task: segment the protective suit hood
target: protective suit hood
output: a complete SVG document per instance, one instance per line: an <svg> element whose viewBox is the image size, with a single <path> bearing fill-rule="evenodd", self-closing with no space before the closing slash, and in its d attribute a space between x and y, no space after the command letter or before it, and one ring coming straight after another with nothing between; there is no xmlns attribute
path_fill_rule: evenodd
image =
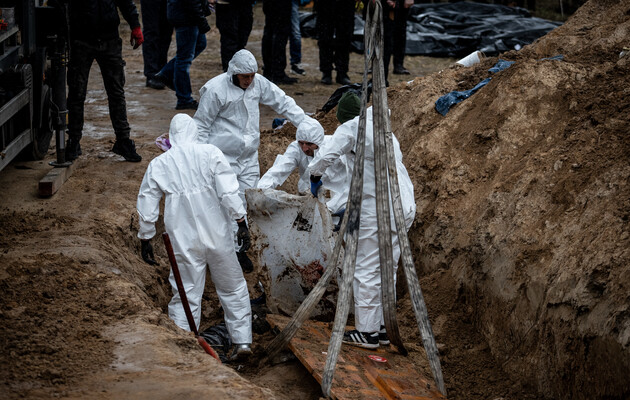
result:
<svg viewBox="0 0 630 400"><path fill-rule="evenodd" d="M304 141L316 144L317 146L321 146L324 140L324 130L320 123L316 120L310 117L306 116L302 122L299 125L296 132L296 140L300 141Z"/></svg>
<svg viewBox="0 0 630 400"><path fill-rule="evenodd" d="M257 62L253 54L249 51L245 49L242 49L237 52L233 56L228 65L227 75L230 77L236 74L246 74L255 73L258 71L258 67Z"/></svg>
<svg viewBox="0 0 630 400"><path fill-rule="evenodd" d="M197 125L189 115L182 113L173 116L170 126L169 135L170 143L174 146L183 145L189 143L194 143L197 141L198 133Z"/></svg>

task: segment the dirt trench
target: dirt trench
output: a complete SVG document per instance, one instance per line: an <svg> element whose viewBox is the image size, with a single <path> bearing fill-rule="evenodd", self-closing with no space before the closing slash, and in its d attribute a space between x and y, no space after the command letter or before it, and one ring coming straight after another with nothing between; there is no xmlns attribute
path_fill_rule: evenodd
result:
<svg viewBox="0 0 630 400"><path fill-rule="evenodd" d="M630 278L628 218L629 212L628 57L618 58L630 30L630 1L589 1L564 25L525 49L501 55L516 64L494 75L487 71L498 59L491 58L472 68L452 67L454 59L408 58L406 65L416 77L390 75L389 105L392 111L392 128L401 143L405 163L414 182L418 212L410 233L416 265L438 343L450 399L630 399ZM97 66L90 75L83 153L71 178L50 200L36 197L36 182L50 170L46 162L54 159L54 148L42 162L15 162L0 173L0 300L0 340L2 344L0 390L6 398L148 398L199 397L247 399L319 399L318 384L296 360L259 369L254 362L222 367L201 351L191 336L178 329L164 313L170 294L166 253L156 237L157 268L144 264L139 255L135 198L148 162L161 152L152 141L167 130L174 112L175 94L144 87L141 53L124 48L127 75L126 94L132 135L144 160L139 164L126 163L110 152L113 140L105 96ZM335 88L319 84L316 42L303 39L305 75L296 86L282 86L307 112L316 113ZM294 127L270 131L273 112L264 106L261 113L261 173L294 138ZM401 332L416 366L430 376L409 300L401 286L398 308ZM208 33L208 48L193 64L191 72L194 91L220 71L218 31ZM488 76L492 82L442 117L432 107L438 97L450 91L469 89ZM210 284L202 307L204 328L221 320L221 311ZM254 29L248 46L260 60L263 14L257 4ZM360 55L352 54L350 78L359 82L363 63ZM316 114L329 134L333 133L337 122L332 114ZM254 349L258 355L273 334L256 335ZM255 273L246 277L255 298ZM282 188L295 192L295 175ZM561 53L564 61L541 61ZM122 38L130 32L123 25Z"/></svg>

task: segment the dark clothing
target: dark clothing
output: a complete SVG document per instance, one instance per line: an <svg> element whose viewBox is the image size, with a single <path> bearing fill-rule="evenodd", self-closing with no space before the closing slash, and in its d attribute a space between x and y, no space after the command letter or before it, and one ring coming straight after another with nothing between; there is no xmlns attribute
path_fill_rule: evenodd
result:
<svg viewBox="0 0 630 400"><path fill-rule="evenodd" d="M69 0L69 16L70 34L71 40L80 40L84 42L94 42L100 40L106 40L119 38L119 33L118 28L120 21L118 8L132 29L140 26L138 13L133 0Z"/></svg>
<svg viewBox="0 0 630 400"><path fill-rule="evenodd" d="M253 5L251 0L234 0L227 4L216 4L216 25L220 32L221 58L223 71L227 72L228 64L236 52L246 47L253 24Z"/></svg>
<svg viewBox="0 0 630 400"><path fill-rule="evenodd" d="M172 82L176 92L177 100L177 107L184 107L195 103L192 92L189 72L192 62L205 48L207 43L205 35L210 29L206 16L211 14L207 0L167 0L167 19L175 26L177 49L176 56L167 63L158 74L168 82Z"/></svg>
<svg viewBox="0 0 630 400"><path fill-rule="evenodd" d="M81 139L84 122L84 106L90 69L94 60L96 60L100 68L108 100L110 117L117 139L129 138L130 129L127 118L124 90L125 78L124 69L125 63L122 57L122 39L118 37L110 40L102 40L95 43L90 43L77 40L71 41L70 60L68 71L68 96L67 103L69 115L68 134L71 139Z"/></svg>
<svg viewBox="0 0 630 400"><path fill-rule="evenodd" d="M144 64L144 74L147 78L151 78L162 69L167 62L168 52L172 37L173 31L173 26L168 22L167 17L166 8L167 0L141 0L142 21L144 41L142 45L142 49Z"/></svg>
<svg viewBox="0 0 630 400"><path fill-rule="evenodd" d="M325 74L330 74L333 69L333 63L338 75L348 75L350 46L354 28L354 12L355 2L347 0L315 0L315 10L317 14L316 29L318 36L318 40L320 67L320 71Z"/></svg>
<svg viewBox="0 0 630 400"><path fill-rule="evenodd" d="M189 72L193 59L197 57L206 47L207 43L205 34L200 33L200 29L195 26L185 26L176 28L176 37L177 49L176 56L165 65L159 74L164 77L167 81L172 82L175 89L177 100L177 106L181 107L196 102L192 96L192 90Z"/></svg>
<svg viewBox="0 0 630 400"><path fill-rule="evenodd" d="M383 57L385 77L387 81L390 60L393 54L394 67L403 67L404 61L406 42L406 27L408 11L410 9L404 7L404 0L397 0L394 8L388 6L386 2L383 3L383 31L384 46Z"/></svg>
<svg viewBox="0 0 630 400"><path fill-rule="evenodd" d="M286 75L285 70L287 64L286 57L286 47L291 27L289 22L291 14L291 0L268 0L263 2L263 11L265 15L265 23L262 41L262 56L264 68L264 76L273 81Z"/></svg>
<svg viewBox="0 0 630 400"><path fill-rule="evenodd" d="M167 0L167 14L168 20L174 27L193 26L199 27L200 31L204 34L210 30L206 17L211 14L208 2L207 0Z"/></svg>

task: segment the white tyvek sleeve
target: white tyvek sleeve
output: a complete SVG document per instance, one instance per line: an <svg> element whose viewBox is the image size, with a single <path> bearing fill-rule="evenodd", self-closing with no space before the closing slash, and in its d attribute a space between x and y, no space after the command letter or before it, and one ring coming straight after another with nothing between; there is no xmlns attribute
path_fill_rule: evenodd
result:
<svg viewBox="0 0 630 400"><path fill-rule="evenodd" d="M297 105L294 99L287 95L277 86L262 76L259 81L261 85L261 94L260 103L264 104L270 107L279 114L284 116L297 127L304 119L306 116L302 108Z"/></svg>
<svg viewBox="0 0 630 400"><path fill-rule="evenodd" d="M218 150L212 155L213 159L213 168L215 179L215 189L222 207L226 209L230 217L235 220L242 218L246 215L246 211L239 193L239 185L236 176L224 155Z"/></svg>
<svg viewBox="0 0 630 400"><path fill-rule="evenodd" d="M200 89L201 96L198 108L193 117L197 125L198 133L197 143L209 143L211 128L221 109L221 102L216 92L216 89L212 87L208 88L204 86Z"/></svg>
<svg viewBox="0 0 630 400"><path fill-rule="evenodd" d="M288 147L284 154L278 155L273 165L263 176L258 182L257 187L261 189L265 189L270 188L274 189L282 184L298 166L298 158L300 150L296 142L292 142Z"/></svg>
<svg viewBox="0 0 630 400"><path fill-rule="evenodd" d="M337 161L341 156L351 152L354 148L356 141L356 134L357 124L350 121L338 127L331 139L324 143L309 165L311 175L320 176L324 175L327 169Z"/></svg>
<svg viewBox="0 0 630 400"><path fill-rule="evenodd" d="M155 223L159 216L159 206L163 193L157 183L153 178L153 163L150 163L144 176L140 188L137 200L137 211L139 215L139 226L138 237L141 239L151 239L156 234Z"/></svg>

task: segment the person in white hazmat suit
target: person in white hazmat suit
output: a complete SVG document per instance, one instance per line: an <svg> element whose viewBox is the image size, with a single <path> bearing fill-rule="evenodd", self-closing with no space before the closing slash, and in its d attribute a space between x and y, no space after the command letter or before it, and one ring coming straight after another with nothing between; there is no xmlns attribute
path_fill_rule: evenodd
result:
<svg viewBox="0 0 630 400"><path fill-rule="evenodd" d="M276 188L283 184L293 171L297 168L300 177L298 183L298 193L310 193L310 172L308 165L323 144L332 139L332 135L326 136L323 128L317 120L307 116L298 127L296 133L296 140L289 145L284 154L278 155L273 165L261 178L257 185L259 189ZM346 157L342 156L332 165L328 169L321 179L325 188L330 190L332 196L326 203L329 210L334 216L342 217L347 199L351 175L347 172Z"/></svg>
<svg viewBox="0 0 630 400"><path fill-rule="evenodd" d="M384 327L381 287L381 283L375 189L373 127L372 106L367 111L363 191L361 207L359 237L355 272L353 284L355 323L356 329L346 332L343 339L344 343L372 349L390 343ZM345 93L339 101L337 116L342 125L337 128L331 140L325 143L309 165L312 191L316 196L319 179L337 159L343 155L347 157L350 171L354 165L354 152L356 144L359 122L360 100L355 94ZM412 183L405 167L402 162L402 155L398 141L394 135L393 142L404 216L407 230L412 224L416 209ZM400 256L400 250L392 211L391 216L391 225L394 265L396 265Z"/></svg>
<svg viewBox="0 0 630 400"><path fill-rule="evenodd" d="M239 230L238 237L244 247L249 245L249 233L244 219L246 212L238 192L238 183L230 165L219 149L209 144L201 145L197 143L198 130L192 118L185 114L177 114L171 121L169 136L172 148L151 161L143 178L137 200L140 227L138 235L142 242L142 255L144 260L151 264L155 263L150 239L156 234L155 223L159 216L160 199L165 196L164 222L166 231L169 235L195 323L199 327L201 312L201 302L205 284L206 270L208 265L220 302L223 307L228 331L235 346L232 355L233 359L251 354L252 332L251 309L247 285L233 249L231 223L238 220ZM169 317L182 329L190 330L172 270L169 278L174 294L168 306Z"/></svg>
<svg viewBox="0 0 630 400"><path fill-rule="evenodd" d="M246 209L245 190L256 187L260 174L258 156L258 149L260 142L259 117L259 104L266 104L298 127L306 115L291 97L287 96L280 88L261 75L257 74L258 65L252 53L244 49L237 52L229 62L227 71L209 80L200 90L200 102L194 117L199 129L199 143L210 143L219 148L228 160L237 178L239 185L239 194ZM239 261L246 272L250 272L253 268L252 263L244 252L238 252ZM236 233L236 224L232 228Z"/></svg>

